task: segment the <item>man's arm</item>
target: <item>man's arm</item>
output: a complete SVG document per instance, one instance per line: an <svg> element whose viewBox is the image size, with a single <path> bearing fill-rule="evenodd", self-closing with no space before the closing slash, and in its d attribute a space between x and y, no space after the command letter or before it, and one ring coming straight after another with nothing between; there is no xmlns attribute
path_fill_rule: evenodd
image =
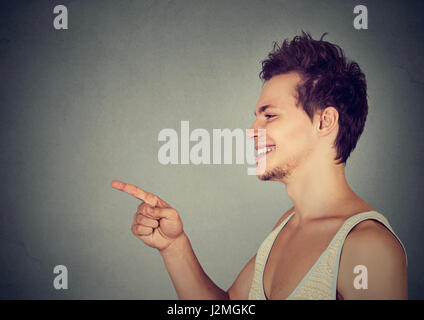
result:
<svg viewBox="0 0 424 320"><path fill-rule="evenodd" d="M187 236L184 234L183 236L171 244L172 245L160 252L168 272L178 295L179 299L214 300L229 300L228 293L220 288L210 279L201 266L193 250L190 242Z"/></svg>
<svg viewBox="0 0 424 320"><path fill-rule="evenodd" d="M253 256L242 270L230 288L225 292L214 283L203 270L193 250L189 240L185 234L181 238L165 250L161 251L161 255L164 260L167 269L178 295L180 299L197 299L201 300L205 299L222 300L247 300L253 277L256 254ZM292 206L280 219L274 227L273 230L295 209Z"/></svg>
<svg viewBox="0 0 424 320"><path fill-rule="evenodd" d="M369 300L380 299L408 299L407 284L407 275L406 258L402 247L394 235L384 226L378 222L373 220L367 220L360 223L350 232L345 241L341 254L337 289L345 300L356 299ZM358 265L365 266L367 271L367 289L357 289L354 285L354 281L356 277L363 275L363 272L354 273L354 268Z"/></svg>
<svg viewBox="0 0 424 320"><path fill-rule="evenodd" d="M178 295L180 299L197 299L201 300L205 299L222 300L247 300L253 278L256 254L252 257L239 274L230 288L226 292L218 287L207 275L203 270L197 258L194 253L189 240L185 234L181 238L165 250L161 251L161 255L163 258L167 269ZM280 219L273 228L273 231L294 209L292 206Z"/></svg>
<svg viewBox="0 0 424 320"><path fill-rule="evenodd" d="M157 196L134 185L125 183L115 179L110 185L114 188L124 192L142 201L133 217L133 223L131 229L134 235L150 247L158 249L164 260L166 267L180 299L228 299L228 294L223 290L216 286L203 270L193 251L191 244L183 229L182 222L178 212L166 202Z"/></svg>

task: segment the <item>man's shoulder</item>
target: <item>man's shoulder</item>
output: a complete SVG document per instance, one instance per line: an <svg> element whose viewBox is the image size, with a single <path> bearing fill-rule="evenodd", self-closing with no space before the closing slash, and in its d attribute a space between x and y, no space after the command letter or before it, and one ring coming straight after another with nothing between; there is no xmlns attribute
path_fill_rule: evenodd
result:
<svg viewBox="0 0 424 320"><path fill-rule="evenodd" d="M351 273L355 265L364 265L369 269L374 270L380 270L383 268L386 270L400 270L406 267L406 257L405 252L401 244L394 234L383 224L375 220L368 219L357 224L348 234L343 245L340 263L340 268L346 268L346 272Z"/></svg>
<svg viewBox="0 0 424 320"><path fill-rule="evenodd" d="M371 217L356 224L347 235L343 245L343 250L348 251L352 254L371 254L377 250L381 250L382 254L393 255L398 255L404 253L402 246L392 231L381 222ZM369 204L360 198L355 203L353 212L378 212ZM357 214L354 214L349 217L355 216Z"/></svg>
<svg viewBox="0 0 424 320"><path fill-rule="evenodd" d="M389 297L397 295L394 291L398 290L401 298L404 296L407 276L406 256L402 246L394 234L385 226L381 223L375 220L366 220L357 224L348 234L343 245L340 261L338 283L338 290L344 293L343 295L354 297L360 294L352 286L353 280L356 275L354 272L356 266L365 266L367 271L369 281L377 291L369 290L365 293L361 293L362 297L383 297L386 291Z"/></svg>
<svg viewBox="0 0 424 320"><path fill-rule="evenodd" d="M354 226L347 236L344 245L344 249L346 248L350 249L354 253L360 253L375 252L375 250L382 250L383 253L388 254L396 254L403 253L403 248L396 237L387 227L377 220L367 219Z"/></svg>

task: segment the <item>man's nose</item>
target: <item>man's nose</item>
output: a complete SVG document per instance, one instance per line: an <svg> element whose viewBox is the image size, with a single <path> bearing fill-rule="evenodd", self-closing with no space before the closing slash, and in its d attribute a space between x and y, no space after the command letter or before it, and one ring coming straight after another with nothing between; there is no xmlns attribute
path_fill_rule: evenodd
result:
<svg viewBox="0 0 424 320"><path fill-rule="evenodd" d="M257 132L254 127L253 125L248 129L247 134L247 138L250 139L255 139L257 136Z"/></svg>
<svg viewBox="0 0 424 320"><path fill-rule="evenodd" d="M256 120L249 129L248 131L247 138L250 139L254 139L258 137L258 129L261 129L258 123L258 120Z"/></svg>

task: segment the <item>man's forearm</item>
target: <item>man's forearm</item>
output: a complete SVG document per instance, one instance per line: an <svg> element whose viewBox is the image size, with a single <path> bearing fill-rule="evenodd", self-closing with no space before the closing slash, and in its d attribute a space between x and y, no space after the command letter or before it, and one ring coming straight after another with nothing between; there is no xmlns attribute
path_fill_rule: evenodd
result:
<svg viewBox="0 0 424 320"><path fill-rule="evenodd" d="M161 251L160 252L175 288L178 295L179 299L187 300L191 299L196 300L225 300L229 299L227 292L219 288L208 276L203 270L196 256L195 255L190 242L187 236L184 234L177 239L167 248Z"/></svg>

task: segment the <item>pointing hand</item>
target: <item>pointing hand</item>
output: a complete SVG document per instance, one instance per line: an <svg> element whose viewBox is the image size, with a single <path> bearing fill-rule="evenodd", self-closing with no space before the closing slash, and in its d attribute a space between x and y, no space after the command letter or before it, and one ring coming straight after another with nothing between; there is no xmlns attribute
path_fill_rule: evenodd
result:
<svg viewBox="0 0 424 320"><path fill-rule="evenodd" d="M124 192L142 201L134 215L133 223L131 229L134 235L146 244L161 251L165 249L179 237L183 235L183 228L181 219L177 211L164 201L154 194L147 192L136 186L116 180L112 180L111 186L116 189Z"/></svg>

